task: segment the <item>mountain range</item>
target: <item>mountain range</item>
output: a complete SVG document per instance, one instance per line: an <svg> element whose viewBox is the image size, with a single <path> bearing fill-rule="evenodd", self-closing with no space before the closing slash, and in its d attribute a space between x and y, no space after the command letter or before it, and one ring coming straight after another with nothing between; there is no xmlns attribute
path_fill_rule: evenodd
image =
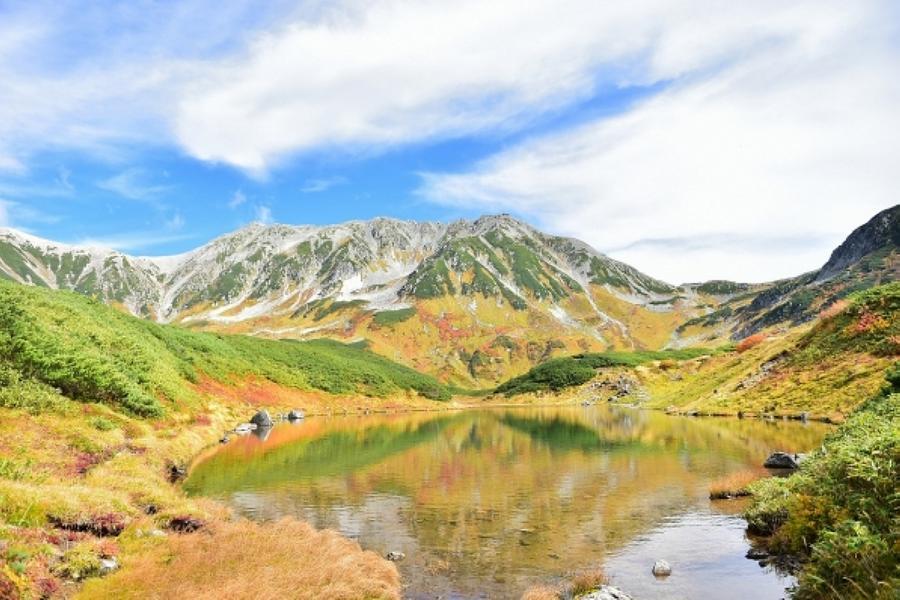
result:
<svg viewBox="0 0 900 600"><path fill-rule="evenodd" d="M896 279L899 271L900 205L883 211L857 229L834 252L820 270L763 285L723 281L671 285L602 254L579 240L545 234L507 214L446 223L402 221L384 218L326 226L251 225L218 238L191 252L171 257L133 257L113 250L60 244L10 229L0 230L0 277L21 283L80 292L144 318L193 328L279 338L325 337L367 344L375 351L453 383L476 386L496 383L556 354L607 349L653 349L715 344L740 339L767 328L800 325L851 292Z"/></svg>

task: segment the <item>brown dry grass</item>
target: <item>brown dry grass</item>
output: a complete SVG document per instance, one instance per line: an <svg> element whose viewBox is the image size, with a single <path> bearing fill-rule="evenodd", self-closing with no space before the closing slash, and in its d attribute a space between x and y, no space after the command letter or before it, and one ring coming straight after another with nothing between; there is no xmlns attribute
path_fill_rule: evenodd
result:
<svg viewBox="0 0 900 600"><path fill-rule="evenodd" d="M709 487L709 495L710 499L726 499L750 495L748 488L749 484L767 475L765 471L761 469L749 469L751 470L738 471L712 481Z"/></svg>
<svg viewBox="0 0 900 600"><path fill-rule="evenodd" d="M594 568L580 572L573 577L571 581L571 590L573 595L580 595L594 590L605 584L607 580L606 576L600 568Z"/></svg>
<svg viewBox="0 0 900 600"><path fill-rule="evenodd" d="M362 551L358 544L332 531L317 531L307 524L290 519L260 526L248 521L215 524L207 530L188 535L172 536L164 543L148 549L126 563L123 570L105 579L90 581L79 598L105 600L190 598L196 600L229 598L235 600L315 599L328 600L373 599L400 599L400 580L396 567L372 552Z"/></svg>
<svg viewBox="0 0 900 600"><path fill-rule="evenodd" d="M569 581L558 586L537 585L526 590L520 600L558 600L562 598L572 598L595 590L607 583L607 578L600 567L583 570L573 575Z"/></svg>

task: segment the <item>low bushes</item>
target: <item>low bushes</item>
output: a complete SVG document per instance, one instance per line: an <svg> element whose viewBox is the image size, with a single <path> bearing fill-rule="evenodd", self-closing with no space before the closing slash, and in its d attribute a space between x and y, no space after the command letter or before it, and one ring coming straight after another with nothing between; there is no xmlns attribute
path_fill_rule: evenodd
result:
<svg viewBox="0 0 900 600"><path fill-rule="evenodd" d="M900 495L900 369L899 362L890 370L884 390L863 404L838 430L826 439L823 449L808 460L797 474L789 478L769 478L751 485L754 500L746 515L751 533L772 534L770 545L775 552L799 554L806 562L799 576L795 597L799 600L818 598L895 598L900 589Z"/></svg>

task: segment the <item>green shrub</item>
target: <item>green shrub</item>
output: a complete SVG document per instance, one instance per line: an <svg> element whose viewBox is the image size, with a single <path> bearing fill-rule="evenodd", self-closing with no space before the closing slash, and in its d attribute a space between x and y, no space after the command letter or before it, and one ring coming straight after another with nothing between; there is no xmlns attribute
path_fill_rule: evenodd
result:
<svg viewBox="0 0 900 600"><path fill-rule="evenodd" d="M799 473L787 479L770 478L751 485L755 499L745 515L751 531L773 535L772 543L774 550L799 554L807 559L799 578L795 597L799 599L873 597L894 598L900 589L897 567L900 562L900 413L900 396L897 392L900 368L896 363L889 373L883 391L860 406L848 420L826 439L823 448L802 465Z"/></svg>
<svg viewBox="0 0 900 600"><path fill-rule="evenodd" d="M109 431L116 428L116 424L108 419L101 417L95 417L90 420L90 424L96 429L100 431Z"/></svg>
<svg viewBox="0 0 900 600"><path fill-rule="evenodd" d="M405 308L401 309L384 311L377 312L373 317L372 322L378 326L389 326L404 322L412 318L416 314L416 310L413 308Z"/></svg>

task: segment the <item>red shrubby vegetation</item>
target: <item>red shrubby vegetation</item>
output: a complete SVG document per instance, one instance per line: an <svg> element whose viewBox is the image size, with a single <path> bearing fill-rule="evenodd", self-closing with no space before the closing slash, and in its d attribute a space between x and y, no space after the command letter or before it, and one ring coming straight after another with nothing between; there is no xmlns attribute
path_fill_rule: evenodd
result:
<svg viewBox="0 0 900 600"><path fill-rule="evenodd" d="M746 338L740 341L736 346L736 350L740 353L744 352L758 345L767 339L766 338L765 334L757 333Z"/></svg>

